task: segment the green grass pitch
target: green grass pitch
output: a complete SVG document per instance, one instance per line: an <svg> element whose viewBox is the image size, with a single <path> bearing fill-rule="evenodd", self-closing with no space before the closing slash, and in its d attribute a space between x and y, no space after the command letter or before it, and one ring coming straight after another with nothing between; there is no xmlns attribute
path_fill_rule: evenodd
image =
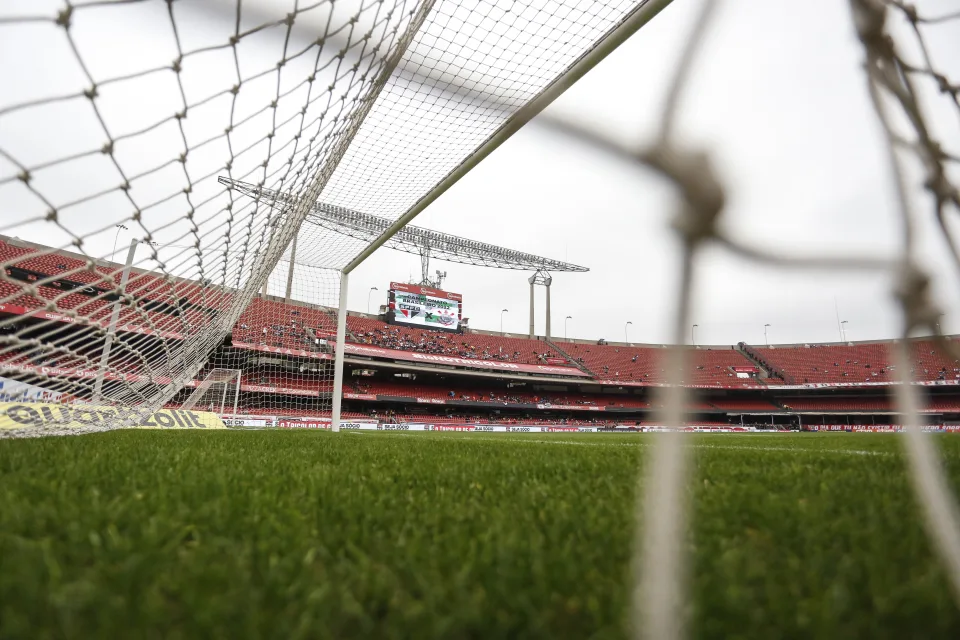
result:
<svg viewBox="0 0 960 640"><path fill-rule="evenodd" d="M0 637L447 638L625 637L636 482L651 440L641 435L408 434L297 432L158 432L126 431L70 438L0 441ZM688 483L693 513L688 545L691 561L689 626L693 637L716 638L960 638L960 614L924 533L906 475L898 437L881 435L812 435L690 436L698 470ZM937 437L955 490L960 488L960 437Z"/></svg>

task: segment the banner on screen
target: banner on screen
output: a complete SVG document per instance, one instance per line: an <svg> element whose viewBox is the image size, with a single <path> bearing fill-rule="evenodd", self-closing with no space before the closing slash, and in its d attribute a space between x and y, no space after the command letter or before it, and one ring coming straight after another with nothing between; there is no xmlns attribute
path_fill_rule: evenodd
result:
<svg viewBox="0 0 960 640"><path fill-rule="evenodd" d="M462 295L423 286L398 283L390 284L389 297L389 311L388 318L392 323L426 328L432 330L459 331L462 314Z"/></svg>

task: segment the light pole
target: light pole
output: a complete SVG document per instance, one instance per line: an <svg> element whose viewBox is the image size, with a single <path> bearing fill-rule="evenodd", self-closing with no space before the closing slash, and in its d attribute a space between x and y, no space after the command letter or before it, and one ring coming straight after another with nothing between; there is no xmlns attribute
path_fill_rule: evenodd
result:
<svg viewBox="0 0 960 640"><path fill-rule="evenodd" d="M769 323L764 325L764 332L765 343L769 348L768 329L771 325Z"/></svg>
<svg viewBox="0 0 960 640"><path fill-rule="evenodd" d="M693 324L691 330L691 338L693 346L696 346L697 342L696 341L696 329L697 329L699 325L697 324Z"/></svg>
<svg viewBox="0 0 960 640"><path fill-rule="evenodd" d="M843 342L847 342L847 338L846 329L845 325L847 325L849 321L843 320L841 323L841 334L842 340Z"/></svg>
<svg viewBox="0 0 960 640"><path fill-rule="evenodd" d="M116 253L116 247L120 231L123 230L129 230L126 226L122 224L118 224L114 226L116 226L117 230L115 237L115 241L112 253L111 254L111 259L112 261Z"/></svg>
<svg viewBox="0 0 960 640"><path fill-rule="evenodd" d="M631 324L632 326L632 321L627 321L625 325L624 332L625 330L625 343L629 344L628 333L628 328Z"/></svg>
<svg viewBox="0 0 960 640"><path fill-rule="evenodd" d="M371 287L368 293L368 305L367 309L368 316L370 313L370 299L373 291L378 291L378 287Z"/></svg>
<svg viewBox="0 0 960 640"><path fill-rule="evenodd" d="M564 328L564 339L566 342L567 338L567 321L573 318L569 315L565 317Z"/></svg>
<svg viewBox="0 0 960 640"><path fill-rule="evenodd" d="M500 323L501 335L502 337L504 333L503 328L503 314L509 312L509 310L504 308L501 312L501 319Z"/></svg>

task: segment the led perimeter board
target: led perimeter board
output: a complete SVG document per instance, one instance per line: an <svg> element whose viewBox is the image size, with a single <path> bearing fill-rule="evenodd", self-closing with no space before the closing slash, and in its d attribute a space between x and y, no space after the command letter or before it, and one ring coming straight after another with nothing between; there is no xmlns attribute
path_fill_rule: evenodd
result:
<svg viewBox="0 0 960 640"><path fill-rule="evenodd" d="M420 285L391 282L389 292L389 306L387 318L389 323L406 326L417 327L434 330L457 332L461 330L462 308L462 298L460 294L452 293Z"/></svg>

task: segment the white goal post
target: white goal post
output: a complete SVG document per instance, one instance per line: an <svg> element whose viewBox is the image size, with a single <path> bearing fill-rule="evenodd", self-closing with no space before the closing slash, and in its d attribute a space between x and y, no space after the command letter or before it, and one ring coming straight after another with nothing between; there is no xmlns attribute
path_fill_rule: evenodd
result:
<svg viewBox="0 0 960 640"><path fill-rule="evenodd" d="M232 408L230 415L237 415L242 379L242 369L227 369L215 368L209 372L184 401L180 407L183 411L194 409L214 412L221 416L225 415L228 407Z"/></svg>

